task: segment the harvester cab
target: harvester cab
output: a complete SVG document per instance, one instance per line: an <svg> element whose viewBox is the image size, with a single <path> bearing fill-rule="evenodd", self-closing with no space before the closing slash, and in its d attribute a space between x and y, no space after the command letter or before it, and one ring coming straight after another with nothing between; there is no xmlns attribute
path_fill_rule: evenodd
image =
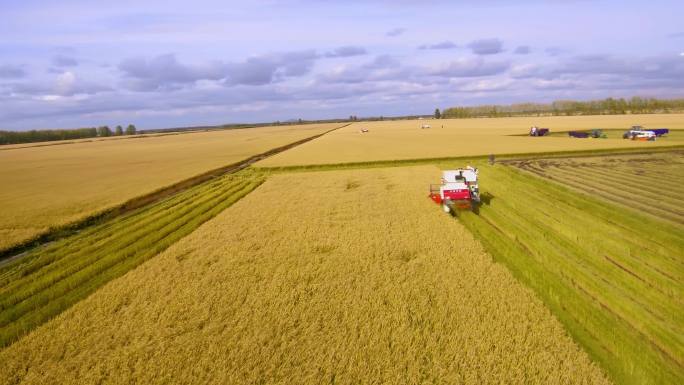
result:
<svg viewBox="0 0 684 385"><path fill-rule="evenodd" d="M478 169L468 166L466 168L451 170L443 170L442 175L441 184L431 184L429 196L435 203L442 205L444 211L448 213L457 210L475 210L480 201L480 195L478 181Z"/></svg>

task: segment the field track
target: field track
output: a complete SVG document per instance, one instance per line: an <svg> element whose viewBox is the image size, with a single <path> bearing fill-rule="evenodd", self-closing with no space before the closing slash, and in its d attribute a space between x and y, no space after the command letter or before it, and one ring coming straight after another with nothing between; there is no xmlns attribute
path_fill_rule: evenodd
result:
<svg viewBox="0 0 684 385"><path fill-rule="evenodd" d="M684 237L679 225L614 205L601 198L591 197L509 166L482 166L480 173L485 192L491 196L490 205L483 206L477 216L466 212L459 219L478 236L491 254L506 265L524 282L535 289L578 342L609 372L617 384L663 384L678 383L684 376Z"/></svg>

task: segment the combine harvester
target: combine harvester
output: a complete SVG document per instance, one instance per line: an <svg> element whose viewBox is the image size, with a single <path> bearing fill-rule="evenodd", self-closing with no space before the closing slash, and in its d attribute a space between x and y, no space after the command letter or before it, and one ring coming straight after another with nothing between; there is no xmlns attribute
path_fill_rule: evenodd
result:
<svg viewBox="0 0 684 385"><path fill-rule="evenodd" d="M443 170L441 184L431 184L429 188L429 197L436 203L442 205L443 210L447 213L452 212L456 213L457 210L469 210L476 211L477 206L480 202L480 196L478 182L477 178L478 174L478 169L468 166L466 168L453 170Z"/></svg>

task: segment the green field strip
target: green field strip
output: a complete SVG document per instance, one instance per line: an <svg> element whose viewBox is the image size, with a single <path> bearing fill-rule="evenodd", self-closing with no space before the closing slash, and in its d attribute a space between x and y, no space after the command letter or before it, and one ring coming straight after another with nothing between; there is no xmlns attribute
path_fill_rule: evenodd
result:
<svg viewBox="0 0 684 385"><path fill-rule="evenodd" d="M614 237L632 237L655 223L642 217L623 222L619 228L612 224L625 214L608 214L605 206L596 216L591 207L603 203L580 196L565 188L558 189L542 179L531 181L526 173L513 177L502 171L492 178L493 205L481 208L479 217L467 214L462 217L463 222L482 238L484 244L492 249L493 254L540 294L579 342L622 383L668 383L682 376L682 330L681 283L684 277L679 268L667 275L651 268L639 269L637 255L627 252ZM658 251L676 250L679 262L672 266L669 255L659 255L660 265L681 267L683 240L673 226L659 224L654 227L670 229L670 235L658 235L661 242L676 241L672 247L648 250L649 256L657 257ZM611 230L609 243L599 235ZM577 211L576 205L585 206L584 211ZM602 226L587 226L598 221ZM547 190L541 198L536 193ZM532 187L535 199L530 199ZM550 202L537 205L532 202ZM598 236L590 237L593 230ZM666 289L674 284L676 289Z"/></svg>
<svg viewBox="0 0 684 385"><path fill-rule="evenodd" d="M259 175L248 171L197 186L145 208L140 209L59 241L65 247L53 246L37 249L30 256L29 263L14 262L10 268L5 267L3 279L4 286L0 287L0 346L7 346L23 335L66 309L109 281L122 275L165 249L234 203L262 183L264 179Z"/></svg>
<svg viewBox="0 0 684 385"><path fill-rule="evenodd" d="M127 232L133 232L164 215L168 215L168 211L182 205L184 201L195 198L202 190L195 187L192 191L188 190L181 196L175 196L167 198L152 207L140 209L123 215L101 226L93 226L77 234L82 239L88 239L89 243L87 250L82 243L75 243L70 240L60 240L43 248L40 252L35 252L0 267L0 293L9 280L18 278L13 275L19 272L23 275L29 274L53 262L58 255L71 255L75 252L81 254L94 251L102 245L107 243L113 237L121 236L110 230L112 228L118 229L125 228ZM213 184L206 193L220 189L221 184Z"/></svg>
<svg viewBox="0 0 684 385"><path fill-rule="evenodd" d="M589 193L595 194L601 196L607 200L619 203L634 210L646 212L659 218L665 218L676 223L684 223L684 215L679 212L674 212L649 203L643 202L643 198L648 198L648 195L639 196L637 192L631 192L626 189L622 191L616 188L613 189L599 186L606 186L611 187L610 183L596 179L594 184L587 184L584 180L584 176L578 176L574 174L562 171L555 173L546 173L547 177L550 176L557 180ZM562 175L559 178L558 174Z"/></svg>
<svg viewBox="0 0 684 385"><path fill-rule="evenodd" d="M676 338L676 334L664 328L651 325L657 325L657 318L668 317L671 311L665 308L662 302L657 301L663 297L649 290L644 281L635 278L617 267L606 264L601 257L595 258L579 251L570 254L566 252L574 249L578 235L572 232L564 234L560 233L558 229L528 218L539 218L534 206L526 205L523 197L521 203L518 197L499 204L508 205L508 210L501 210L505 212L516 212L520 214L516 217L507 217L506 222L515 224L514 228L535 230L536 236L530 236L526 231L518 232L518 236L525 234L530 242L539 239L539 234L543 234L543 242L550 244L547 254L539 254L547 257L554 255L553 251L564 253L558 260L553 261L554 266L567 272L574 272L573 276L595 297L604 302L622 304L612 309L620 317L630 314L640 313L641 327L634 327L645 334L653 334L670 336ZM568 223L567 228L576 228L574 223ZM549 212L558 211L554 208L544 208ZM525 206L529 210L522 210L520 206Z"/></svg>
<svg viewBox="0 0 684 385"><path fill-rule="evenodd" d="M35 306L41 302L39 298L46 302L62 294L58 282L69 276L68 288L79 284L74 282L77 276L89 277L94 275L93 271L96 267L99 271L109 268L123 258L127 258L135 253L131 251L142 244L151 244L167 234L167 228L173 229L179 226L177 221L190 220L192 214L203 207L216 205L216 201L228 198L247 183L243 182L237 186L229 188L226 192L220 195L211 195L205 200L194 202L181 210L174 211L161 220L154 221L154 226L142 228L135 232L119 229L120 236L104 245L98 245L93 249L85 248L83 252L78 253L64 254L68 258L63 258L56 263L30 275L30 280L17 280L1 291L5 299L0 302L0 327L17 318L21 314L22 305L14 306L30 297L34 297L32 301L24 306ZM8 319L3 310L12 307L13 318ZM29 307L24 311L31 311ZM72 260L76 263L70 264Z"/></svg>
<svg viewBox="0 0 684 385"><path fill-rule="evenodd" d="M25 275L31 272L31 281L35 281L45 275L55 270L59 270L63 274L68 276L71 272L64 270L64 266L71 263L71 260L78 260L81 265L88 265L90 261L88 255L98 256L117 251L120 244L133 244L142 236L160 225L159 219L167 221L174 216L183 216L208 200L219 198L212 189L210 194L205 194L202 200L185 200L192 203L179 208L180 212L174 210L148 215L146 211L140 211L138 216L146 220L138 221L131 226L115 221L113 225L105 224L100 232L107 235L101 239L97 237L92 237L88 234L77 237L81 242L69 242L70 246L36 254L44 258L39 258L41 270L37 271L34 265L25 266L21 274ZM27 281L15 276L12 282L0 289L0 293L16 289L20 285ZM178 200L182 202L184 197L180 196ZM43 260L50 261L45 265ZM3 307L0 300L0 311ZM72 264L72 269L78 266Z"/></svg>
<svg viewBox="0 0 684 385"><path fill-rule="evenodd" d="M8 311L0 311L0 327L19 318L25 313L49 301L62 295L91 277L109 268L124 259L134 257L136 248L156 242L165 238L177 228L182 227L183 223L192 219L192 213L198 209L215 206L215 200L227 198L235 192L232 190L211 200L199 205L194 204L180 212L175 212L163 221L158 222L157 226L142 230L142 236L135 234L135 238L126 237L117 242L112 242L111 247L100 249L100 254L93 254L104 257L89 260L86 253L74 266L63 266L61 270L58 270L57 275L39 276L35 278L31 275L31 284L27 287L19 287L16 291L8 290L6 299L0 303L0 309L8 309ZM24 301L30 297L32 301ZM122 248L122 244L128 245Z"/></svg>
<svg viewBox="0 0 684 385"><path fill-rule="evenodd" d="M620 223L626 220L615 220L602 216L601 219L611 226L603 228L608 234L595 241L600 241L602 245L615 244L615 253L633 259L638 258L633 254L638 254L642 262L647 259L649 268L660 275L669 279L670 283L676 280L673 275L684 279L684 261L671 256L678 256L684 253L681 236L676 237L679 230L666 223L650 223L662 234L675 234L675 239L657 240L649 234L649 242L642 242L638 236L644 234L634 234L632 226L625 226ZM564 213L564 219L571 220L577 212L589 209L581 205L572 205L570 201L566 201L566 206L571 207L568 212ZM551 200L557 199L559 193L555 191L551 194L540 190L536 192ZM593 214L599 212L598 207L590 207ZM581 228L582 223L575 224ZM666 271L671 273L664 273Z"/></svg>
<svg viewBox="0 0 684 385"><path fill-rule="evenodd" d="M593 167L584 165L577 167L582 169L574 171L575 173L580 172L589 172L594 177L599 176L624 185L626 179L631 180L636 180L640 183L637 188L641 191L646 191L656 196L665 196L681 200L683 199L681 193L683 191L681 185L676 182L671 183L667 182L677 177L665 172L658 175L650 175L638 174L636 170L625 170L621 171L617 170L605 170L597 167ZM555 166L550 169L566 169L563 167Z"/></svg>
<svg viewBox="0 0 684 385"><path fill-rule="evenodd" d="M542 299L578 343L606 370L616 383L629 384L647 384L676 383L681 376L681 368L674 363L669 361L658 352L651 349L644 349L644 343L638 338L621 338L634 332L612 314L603 310L601 306L587 296L578 295L576 286L563 284L557 277L545 270L542 264L529 261L529 250L515 239L506 236L492 223L485 218L477 218L467 214L461 219L497 261L506 265L513 274L537 292Z"/></svg>
<svg viewBox="0 0 684 385"><path fill-rule="evenodd" d="M523 168L541 177L557 180L579 190L589 193L601 196L605 199L625 206L633 210L639 211L650 214L658 218L663 217L675 223L682 223L682 216L660 208L637 201L634 201L634 194L628 195L612 190L599 187L595 185L589 185L582 180L585 177L575 177L565 172L562 177L550 174L546 169L534 169L527 165Z"/></svg>
<svg viewBox="0 0 684 385"><path fill-rule="evenodd" d="M658 175L652 174L638 174L637 170L617 170L613 169L609 171L596 167L584 165L580 167L584 170L589 170L595 175L600 175L615 181L618 181L624 184L625 179L629 178L632 180L637 179L640 183L639 188L656 194L656 196L663 195L672 197L680 200L684 199L681 194L684 190L682 184L677 182L678 178L677 176L668 172L669 170L663 172ZM561 169L563 167L554 167Z"/></svg>
<svg viewBox="0 0 684 385"><path fill-rule="evenodd" d="M25 302L14 308L10 314L22 323L27 319L32 319L32 316L25 317L30 311L37 310L39 314L46 313L50 314L53 308L52 301L56 299L69 298L82 298L84 293L89 293L120 274L118 272L125 272L155 255L176 241L174 231L183 234L187 234L206 220L200 217L199 221L191 217L187 217L180 221L166 226L156 234L160 236L152 236L147 238L155 242L153 246L136 255L131 253L123 253L105 264L99 262L92 265L92 269L80 271L73 276L50 287L50 292L37 295L28 306L33 306L27 310L25 306L21 307ZM44 306L48 306L48 311L41 311ZM208 212L210 208L201 214Z"/></svg>
<svg viewBox="0 0 684 385"><path fill-rule="evenodd" d="M584 202L577 204L578 200L569 200L563 203L580 211L590 209L593 215L599 216L603 220L618 228L632 229L637 228L642 225L644 212L637 212L607 209L601 202L602 198L594 198L591 203ZM649 245L657 245L674 255L678 255L684 252L684 238L681 234L677 225L668 221L651 221L652 231L648 232L649 240ZM544 190L537 190L536 193L545 195L548 199L555 200L557 194L568 194L570 186L564 186L554 183L547 183ZM672 261L684 269L684 260L672 257ZM547 179L543 175L539 175L543 180Z"/></svg>
<svg viewBox="0 0 684 385"><path fill-rule="evenodd" d="M613 194L626 200L631 199L633 200L638 199L635 204L641 207L673 213L680 217L680 222L684 222L684 211L678 209L681 205L682 201L664 194L660 194L646 188L630 186L631 185L624 185L625 181L620 181L608 176L586 174L557 167L558 168L547 169L546 174L555 177L555 179L569 179L578 184L586 185L587 187L604 192L609 195ZM663 202L666 206L671 207L673 211L662 209L658 206L641 202L644 198L659 203ZM593 183L586 183L587 181Z"/></svg>
<svg viewBox="0 0 684 385"><path fill-rule="evenodd" d="M581 230L585 224L583 220L576 220L578 216L573 216L571 210L566 210L563 205L557 205L552 208L541 208L533 207L526 211L520 208L517 202L518 198L504 203L511 203L510 210L535 218L546 216L557 218L563 218L563 222L557 221L551 222L547 221L543 224L544 228L537 227L537 231L544 230L543 234L545 240L551 241L555 232L564 238L561 244L556 246L567 250L568 244L573 245L579 239L590 236ZM647 285L644 287L640 287L636 292L632 291L631 295L639 295L641 289L651 287L670 297L676 301L680 301L684 290L673 291L672 286L673 282L672 278L664 276L655 270L638 270L639 274L632 277L640 282L635 282L638 286ZM629 254L629 250L623 247L613 237L629 238L634 234L614 234L604 237L607 239L591 239L592 242L603 241L603 251L616 255L623 253ZM628 258L624 259L614 258L623 264L634 268L639 267L633 262L634 258ZM538 226L536 222L532 224L528 222L520 226ZM652 257L657 258L657 254L651 253ZM593 259L589 259L588 263L593 263Z"/></svg>

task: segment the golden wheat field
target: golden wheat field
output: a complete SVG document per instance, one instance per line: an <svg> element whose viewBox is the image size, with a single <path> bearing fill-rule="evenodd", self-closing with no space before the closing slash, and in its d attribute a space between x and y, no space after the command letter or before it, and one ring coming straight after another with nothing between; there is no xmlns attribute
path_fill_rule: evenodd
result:
<svg viewBox="0 0 684 385"><path fill-rule="evenodd" d="M549 127L553 132L597 128L627 129L634 124L640 124L650 128L665 127L672 129L684 129L684 114L593 116L502 118L424 120L365 122L356 123L288 151L261 161L257 165L264 167L278 167L285 166L411 159L474 156L493 154L505 154L609 149L614 148L650 148L684 143L681 137L676 135L671 138L662 138L655 142L635 142L619 138L609 139L577 139L561 136L535 138L526 136L530 126ZM430 124L430 129L421 129L422 124ZM361 128L369 129L367 133L360 133Z"/></svg>
<svg viewBox="0 0 684 385"><path fill-rule="evenodd" d="M343 384L382 383L405 384L604 384L610 382L574 343L530 289L525 288L501 265L494 263L468 231L425 198L425 184L440 175L437 167L416 167L278 175L154 259L114 281L0 353L0 384L85 384L108 383Z"/></svg>
<svg viewBox="0 0 684 385"><path fill-rule="evenodd" d="M0 179L2 183L0 190L0 250L40 234L52 226L66 224L136 197L213 169L228 165L265 151L333 129L340 124L311 125L270 127L203 132L174 135L142 137L123 140L106 140L40 147L5 149L0 151Z"/></svg>

